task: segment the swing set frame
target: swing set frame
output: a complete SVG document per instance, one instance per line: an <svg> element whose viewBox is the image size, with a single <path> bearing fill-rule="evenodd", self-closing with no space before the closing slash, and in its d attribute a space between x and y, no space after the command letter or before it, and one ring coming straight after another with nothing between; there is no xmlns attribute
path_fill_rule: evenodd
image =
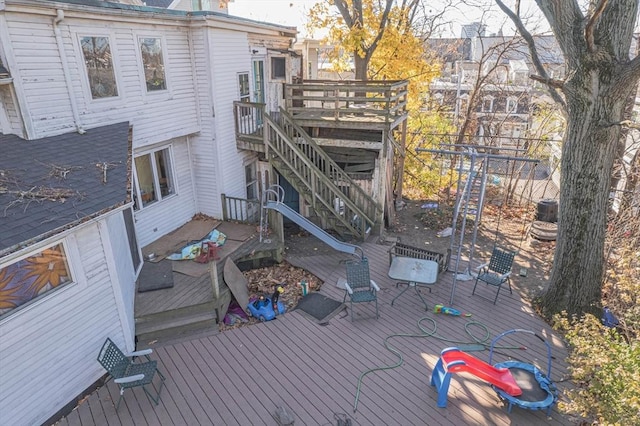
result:
<svg viewBox="0 0 640 426"><path fill-rule="evenodd" d="M456 196L454 212L452 222L450 239L451 253L455 254L454 273L449 305L453 307L458 277L467 279L470 275L478 232L478 228L482 215L489 165L491 160L501 160L507 162L507 171L510 162L515 161L535 163L534 168L540 163L540 159L507 155L492 154L488 152L477 152L478 145L460 144L441 144L442 149L415 148L417 154L424 152L458 157L458 176L456 186ZM469 248L467 267L462 272L460 268L463 248L465 241L467 219L470 214L468 202L465 202L461 212L461 199L469 200L472 186L466 182L472 179L471 175L477 165L482 169L479 200L478 205L474 214L472 239ZM503 150L509 150L519 152L525 151L524 149L514 148L499 148ZM459 235L457 235L458 221L462 213ZM498 221L499 226L503 205L500 205ZM462 178L465 173L469 175L463 186ZM497 239L498 230L497 228L494 235L494 247ZM465 170L465 161L467 157L469 170Z"/></svg>

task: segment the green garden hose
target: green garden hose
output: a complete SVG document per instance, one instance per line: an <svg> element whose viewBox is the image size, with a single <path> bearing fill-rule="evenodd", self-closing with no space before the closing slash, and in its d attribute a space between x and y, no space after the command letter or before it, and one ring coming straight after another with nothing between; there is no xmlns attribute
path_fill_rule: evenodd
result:
<svg viewBox="0 0 640 426"><path fill-rule="evenodd" d="M403 364L403 354L398 350L389 344L389 339L396 337L408 337L415 338L432 337L448 343L457 344L478 344L485 347L489 346L490 333L486 325L477 321L469 321L465 323L464 328L472 341L462 341L450 339L437 334L437 324L435 320L429 317L423 317L418 320L417 325L421 332L420 334L401 333L389 335L384 340L385 348L394 354L398 356L398 360L394 365L382 366L369 369L360 374L357 385L353 411L356 412L361 389L362 380L368 374L372 372L393 369L399 367ZM472 326L480 328L484 331L484 335L480 338L475 336L471 330ZM509 346L496 347L496 348L507 349L527 349L523 347ZM430 321L432 327L429 331L423 324L423 321Z"/></svg>

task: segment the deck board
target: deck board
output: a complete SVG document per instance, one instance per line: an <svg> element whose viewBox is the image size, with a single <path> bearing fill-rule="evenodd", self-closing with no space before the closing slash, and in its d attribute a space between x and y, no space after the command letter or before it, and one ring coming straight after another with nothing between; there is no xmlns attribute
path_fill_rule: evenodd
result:
<svg viewBox="0 0 640 426"><path fill-rule="evenodd" d="M111 398L117 401L118 393L113 381L95 392L60 424L85 424L83 417L89 413L96 423L121 424L161 424L274 425L272 414L280 404L295 413L296 424L313 425L336 424L335 415L344 414L360 425L431 425L488 424L503 425L572 424L554 408L549 421L544 412L524 410L515 406L510 414L489 385L469 374L455 375L452 380L446 408L437 408L437 392L429 383L432 370L442 348L475 340L464 330L467 322L476 321L484 325L468 326L476 339L488 344L486 333L492 338L505 330L516 328L532 330L547 339L552 346L554 355L552 377L560 389L570 384L559 380L567 374L567 351L558 335L532 311L519 295L515 284L513 294L503 289L496 305L492 304L494 287L486 289L489 300L471 294L474 281L457 281L454 308L474 315L470 318L434 314L432 310L435 303L449 305L453 276L451 272L442 273L430 293L424 288L420 289L429 307L428 312L411 288L391 306L391 301L403 289L387 276L389 247L365 242L362 246L370 262L371 276L382 289L378 297L380 318L376 320L373 304L355 304L356 321L350 321L350 308L333 317L327 325L319 325L294 311L280 316L275 320L200 338L157 347L154 355L167 378L160 405L156 407L139 389L126 392L119 411L115 412ZM291 248L285 258L295 266L304 267L324 282L319 292L340 301L345 293L336 286L337 279L345 275L344 261L351 257L343 253L325 251L313 256ZM517 333L517 339L505 338L502 345L525 344L526 350L500 350L493 362L506 359L501 353L537 364L546 370L546 348L536 337ZM384 347L385 338L398 334L387 340L402 354L403 362L400 367L368 373L363 379L356 413L353 408L358 378L365 370L397 364L399 358ZM472 354L488 362L488 350ZM434 326L438 337L425 335L434 332ZM419 330L419 321L427 331Z"/></svg>

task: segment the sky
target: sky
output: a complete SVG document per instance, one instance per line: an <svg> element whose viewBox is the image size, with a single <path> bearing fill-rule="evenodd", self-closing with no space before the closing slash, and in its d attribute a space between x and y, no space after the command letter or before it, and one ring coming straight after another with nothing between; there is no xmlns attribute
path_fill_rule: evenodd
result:
<svg viewBox="0 0 640 426"><path fill-rule="evenodd" d="M299 32L304 33L304 25L308 11L318 0L234 0L229 6L229 13L233 15L239 16L255 20L284 25L297 27Z"/></svg>
<svg viewBox="0 0 640 426"><path fill-rule="evenodd" d="M229 14L265 22L297 27L301 37L307 37L304 26L309 9L320 0L233 0L229 5ZM447 26L442 36L451 37L459 37L461 24L466 24L482 20L489 24L488 33L496 33L501 26L505 34L513 34L512 25L503 13L497 10L494 2L486 0L484 4L490 6L480 8L460 7L456 9L451 9L446 20L453 22L453 25ZM530 8L538 9L533 5L534 0L521 0L523 10ZM439 4L446 0L430 0L429 6L437 10ZM482 0L469 0L470 3L482 3ZM508 5L514 1L505 0Z"/></svg>

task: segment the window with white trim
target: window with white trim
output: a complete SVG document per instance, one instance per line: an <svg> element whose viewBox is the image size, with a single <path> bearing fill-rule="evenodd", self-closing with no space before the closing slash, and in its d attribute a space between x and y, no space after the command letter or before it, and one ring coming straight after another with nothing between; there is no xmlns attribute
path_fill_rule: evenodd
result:
<svg viewBox="0 0 640 426"><path fill-rule="evenodd" d="M506 112L509 113L516 113L517 111L518 102L517 98L513 97L508 97L510 98L507 98L506 108Z"/></svg>
<svg viewBox="0 0 640 426"><path fill-rule="evenodd" d="M0 267L0 318L29 303L64 286L74 283L66 254L65 245L61 242L13 262Z"/></svg>
<svg viewBox="0 0 640 426"><path fill-rule="evenodd" d="M239 100L242 102L250 102L250 93L249 72L238 73L238 78Z"/></svg>
<svg viewBox="0 0 640 426"><path fill-rule="evenodd" d="M160 38L144 37L140 37L139 42L143 67L147 92L159 91L166 90L167 88L165 73L165 69L161 39Z"/></svg>
<svg viewBox="0 0 640 426"><path fill-rule="evenodd" d="M138 210L169 197L175 193L175 186L171 153L169 147L135 157L136 185L136 209Z"/></svg>
<svg viewBox="0 0 640 426"><path fill-rule="evenodd" d="M98 99L118 96L118 91L109 38L102 36L95 37L89 36L80 37L80 42L85 64L92 99Z"/></svg>
<svg viewBox="0 0 640 426"><path fill-rule="evenodd" d="M247 102L247 103L251 101L250 94L250 87L249 74L248 72L238 73L238 86L239 100L242 102ZM252 111L250 107L240 107L240 115L243 117L250 115Z"/></svg>
<svg viewBox="0 0 640 426"><path fill-rule="evenodd" d="M254 199L258 199L258 182L256 170L257 163L255 162L250 163L245 166L245 172L246 194L246 198L250 200Z"/></svg>

